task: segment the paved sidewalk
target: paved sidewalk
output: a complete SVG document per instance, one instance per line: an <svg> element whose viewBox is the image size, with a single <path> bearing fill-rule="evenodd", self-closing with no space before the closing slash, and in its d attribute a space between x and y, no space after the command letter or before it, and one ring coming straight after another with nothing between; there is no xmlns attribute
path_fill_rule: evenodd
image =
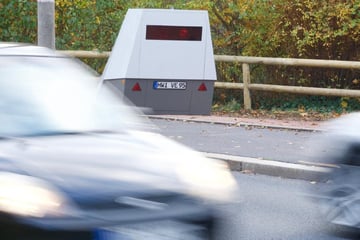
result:
<svg viewBox="0 0 360 240"><path fill-rule="evenodd" d="M323 125L325 122L323 121L287 120L256 118L250 118L234 117L211 115L149 115L150 118L167 119L184 121L205 122L217 124L225 124L241 126L252 126L264 128L281 128L298 130L311 131L316 131L323 130Z"/></svg>
<svg viewBox="0 0 360 240"><path fill-rule="evenodd" d="M333 166L327 166L320 164L310 163L298 164L262 159L252 158L222 154L204 153L205 156L227 162L232 171L239 171L248 173L259 174L311 181L326 181L327 174ZM147 117L158 119L164 119L180 121L201 122L217 124L223 124L250 127L268 128L289 129L299 131L320 131L324 130L325 121L302 121L288 120L266 119L246 118L236 117L218 116L212 115L208 116L196 115L150 115Z"/></svg>

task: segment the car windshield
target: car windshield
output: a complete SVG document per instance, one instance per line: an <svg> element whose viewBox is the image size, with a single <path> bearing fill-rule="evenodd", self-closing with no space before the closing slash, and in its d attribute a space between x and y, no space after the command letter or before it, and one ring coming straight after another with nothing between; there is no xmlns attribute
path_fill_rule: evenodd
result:
<svg viewBox="0 0 360 240"><path fill-rule="evenodd" d="M100 87L100 80L97 75L83 64L70 58L56 57L0 56L0 137L34 136L74 132L95 131L119 131L140 124L139 119L122 100L120 96L104 86Z"/></svg>

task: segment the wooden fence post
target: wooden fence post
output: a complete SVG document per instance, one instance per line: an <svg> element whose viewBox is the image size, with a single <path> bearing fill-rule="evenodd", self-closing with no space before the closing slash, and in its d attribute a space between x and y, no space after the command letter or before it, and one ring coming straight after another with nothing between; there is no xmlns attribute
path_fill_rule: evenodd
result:
<svg viewBox="0 0 360 240"><path fill-rule="evenodd" d="M250 71L249 64L242 63L243 79L243 84L244 88L243 88L244 106L245 110L251 110L251 99L249 87L250 83Z"/></svg>

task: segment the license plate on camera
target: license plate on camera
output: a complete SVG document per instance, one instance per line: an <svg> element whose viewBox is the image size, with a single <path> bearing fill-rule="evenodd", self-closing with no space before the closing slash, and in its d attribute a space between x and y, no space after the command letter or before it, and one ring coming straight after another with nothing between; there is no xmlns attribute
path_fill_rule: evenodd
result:
<svg viewBox="0 0 360 240"><path fill-rule="evenodd" d="M154 222L120 226L102 229L99 229L94 232L94 240L140 240L144 239L149 240L171 240L175 239L180 240L203 240L207 239L207 230L205 227L198 225L169 220L165 221L160 221Z"/></svg>
<svg viewBox="0 0 360 240"><path fill-rule="evenodd" d="M153 84L153 88L156 90L168 89L181 90L185 90L187 86L187 83L185 82L179 81L181 82L174 82L158 81L154 81Z"/></svg>

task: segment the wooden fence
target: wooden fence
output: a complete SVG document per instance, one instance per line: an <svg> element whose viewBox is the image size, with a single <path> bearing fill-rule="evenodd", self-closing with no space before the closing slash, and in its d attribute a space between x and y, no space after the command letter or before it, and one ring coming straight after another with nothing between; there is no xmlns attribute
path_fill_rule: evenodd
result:
<svg viewBox="0 0 360 240"><path fill-rule="evenodd" d="M266 91L285 93L290 93L299 94L331 96L360 98L360 90L338 89L319 88L309 87L288 86L268 84L257 84L251 83L249 64L279 65L286 66L320 67L325 68L356 69L360 69L360 62L356 61L319 60L309 59L278 58L256 57L236 56L220 55L214 55L215 61L222 62L242 63L243 83L215 82L215 88L232 89L239 89L243 90L244 104L244 109L251 110L251 90ZM59 51L61 52L79 58L108 58L111 52L84 51Z"/></svg>

